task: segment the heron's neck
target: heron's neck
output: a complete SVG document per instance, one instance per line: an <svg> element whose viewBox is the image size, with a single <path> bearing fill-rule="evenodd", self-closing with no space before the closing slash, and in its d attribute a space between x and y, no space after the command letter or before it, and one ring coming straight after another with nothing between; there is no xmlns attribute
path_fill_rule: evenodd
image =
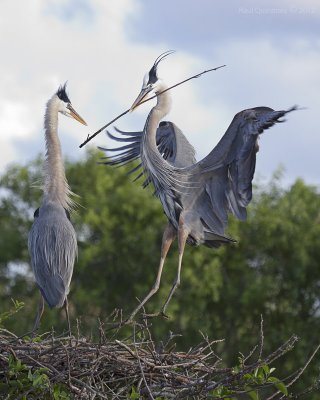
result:
<svg viewBox="0 0 320 400"><path fill-rule="evenodd" d="M66 179L64 165L61 151L61 147L57 131L58 127L58 117L59 101L55 95L47 103L44 122L46 151L44 193L44 201L50 201L59 202L64 208L69 209L70 207L71 201L69 197L70 190Z"/></svg>
<svg viewBox="0 0 320 400"><path fill-rule="evenodd" d="M157 103L155 107L153 107L149 114L145 125L141 153L141 158L144 170L153 182L156 189L172 186L169 178L173 167L162 157L158 150L156 142L156 134L159 123L164 116L166 116L170 110L171 106L171 97L168 91L157 96ZM160 88L159 86L159 91L164 91L167 87L163 82Z"/></svg>
<svg viewBox="0 0 320 400"><path fill-rule="evenodd" d="M150 112L147 120L145 129L147 134L146 136L150 146L155 150L157 150L156 139L156 134L158 126L160 122L169 112L171 108L171 97L169 91L164 93L157 96L157 102L156 106L152 108L151 112ZM158 90L160 92L167 89L167 85L164 83L162 83Z"/></svg>

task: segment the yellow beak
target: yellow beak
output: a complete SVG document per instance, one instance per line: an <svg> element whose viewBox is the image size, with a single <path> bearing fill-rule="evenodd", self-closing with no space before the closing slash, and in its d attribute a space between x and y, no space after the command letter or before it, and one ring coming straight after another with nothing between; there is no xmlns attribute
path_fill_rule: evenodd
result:
<svg viewBox="0 0 320 400"><path fill-rule="evenodd" d="M130 109L130 113L131 112L136 108L145 100L149 97L148 95L152 92L152 88L148 87L147 88L143 88L136 99L133 103Z"/></svg>
<svg viewBox="0 0 320 400"><path fill-rule="evenodd" d="M70 113L70 116L79 122L84 125L88 125L87 124L82 118L74 109L71 105L72 104L70 104L69 103L67 107Z"/></svg>

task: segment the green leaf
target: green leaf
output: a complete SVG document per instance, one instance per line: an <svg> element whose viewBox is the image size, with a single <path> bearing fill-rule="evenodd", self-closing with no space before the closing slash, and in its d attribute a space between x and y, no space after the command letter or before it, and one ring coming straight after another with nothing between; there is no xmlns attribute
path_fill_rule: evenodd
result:
<svg viewBox="0 0 320 400"><path fill-rule="evenodd" d="M252 400L259 400L259 396L257 391L251 391L247 393Z"/></svg>
<svg viewBox="0 0 320 400"><path fill-rule="evenodd" d="M268 382L272 382L277 389L282 393L285 395L288 395L288 391L286 386L285 386L283 382L281 382L278 378L274 377L269 377L268 380Z"/></svg>
<svg viewBox="0 0 320 400"><path fill-rule="evenodd" d="M37 375L34 379L33 382L33 386L40 386L44 384L45 382L46 384L47 377L45 375L39 374L41 375Z"/></svg>
<svg viewBox="0 0 320 400"><path fill-rule="evenodd" d="M275 385L280 392L287 396L288 395L288 391L286 386L283 384L284 383L280 381L276 384Z"/></svg>
<svg viewBox="0 0 320 400"><path fill-rule="evenodd" d="M134 385L131 390L130 397L131 400L136 400L140 398L139 393L136 391Z"/></svg>
<svg viewBox="0 0 320 400"><path fill-rule="evenodd" d="M238 365L238 366L233 367L232 372L232 373L236 374L242 371L242 367Z"/></svg>

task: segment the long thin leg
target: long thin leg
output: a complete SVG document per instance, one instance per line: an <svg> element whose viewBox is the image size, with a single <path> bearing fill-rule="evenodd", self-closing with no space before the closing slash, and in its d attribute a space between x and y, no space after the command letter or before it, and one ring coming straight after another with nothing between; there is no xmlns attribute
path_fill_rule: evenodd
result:
<svg viewBox="0 0 320 400"><path fill-rule="evenodd" d="M158 290L160 286L161 277L165 260L168 252L172 243L176 236L176 232L172 225L169 223L166 227L163 234L161 250L161 255L160 262L155 283L150 291L131 314L127 320L129 323L137 313L144 305Z"/></svg>
<svg viewBox="0 0 320 400"><path fill-rule="evenodd" d="M189 232L184 226L182 217L181 216L179 221L178 238L178 245L179 253L178 268L176 277L173 285L167 298L167 299L161 309L160 314L164 315L165 317L165 312L168 305L171 299L173 294L180 284L180 277L182 264L182 260L185 246L187 238L188 238Z"/></svg>
<svg viewBox="0 0 320 400"><path fill-rule="evenodd" d="M64 305L66 316L67 322L68 324L69 336L71 336L71 327L69 315L68 302L67 295L65 299Z"/></svg>
<svg viewBox="0 0 320 400"><path fill-rule="evenodd" d="M44 300L42 295L40 292L40 297L38 307L37 315L35 321L34 326L32 330L32 334L33 334L38 330L40 322L44 309Z"/></svg>

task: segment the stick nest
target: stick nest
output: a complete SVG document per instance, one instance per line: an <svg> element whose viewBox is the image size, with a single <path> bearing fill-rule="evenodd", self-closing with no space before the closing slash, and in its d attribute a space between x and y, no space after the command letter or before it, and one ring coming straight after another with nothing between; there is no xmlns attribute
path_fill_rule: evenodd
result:
<svg viewBox="0 0 320 400"><path fill-rule="evenodd" d="M243 399L254 398L248 395L251 390L268 394L263 399L289 398L271 382L250 381L250 389L247 381L262 368L271 364L293 347L297 340L297 336L292 336L288 341L266 357L262 358L263 336L262 330L259 344L246 356L242 357L240 365L235 368L223 368L222 360L216 353L214 349L221 340L210 340L202 334L202 343L186 352L175 352L175 335L170 333L167 340L156 345L152 339L148 325L132 325L132 336L122 340L117 340L118 330L112 330L107 333L100 327L100 339L95 343L79 335L70 337L57 337L51 332L31 340L30 338L20 338L5 329L0 330L0 382L4 382L8 374L10 357L20 361L32 371L45 367L50 384L63 384L74 395L69 398L82 399L187 399L222 398ZM282 380L287 388L298 379L311 360L318 349L314 353L301 368L289 377Z"/></svg>

